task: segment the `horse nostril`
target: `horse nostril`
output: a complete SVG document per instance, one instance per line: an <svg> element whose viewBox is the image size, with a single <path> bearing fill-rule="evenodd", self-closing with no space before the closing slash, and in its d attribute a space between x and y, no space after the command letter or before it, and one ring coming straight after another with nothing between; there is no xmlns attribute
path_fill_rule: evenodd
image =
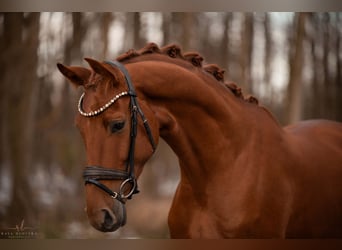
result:
<svg viewBox="0 0 342 250"><path fill-rule="evenodd" d="M104 219L103 224L102 226L106 229L110 230L116 222L112 215L111 214L107 209L102 209L102 211L104 214Z"/></svg>

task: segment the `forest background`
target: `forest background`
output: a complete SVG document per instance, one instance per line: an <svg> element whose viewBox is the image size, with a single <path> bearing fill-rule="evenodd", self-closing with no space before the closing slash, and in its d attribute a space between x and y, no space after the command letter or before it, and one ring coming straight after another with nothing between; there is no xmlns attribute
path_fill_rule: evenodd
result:
<svg viewBox="0 0 342 250"><path fill-rule="evenodd" d="M139 49L149 42L154 42L161 46L171 43L179 44L183 51L198 51L208 63L215 63L226 69L225 78L236 82L246 94L252 94L258 98L260 103L271 111L283 126L304 119L321 118L342 121L342 13L239 13L211 12L187 13L145 12L83 13L0 13L0 211L0 231L20 225L37 229L41 238L168 238L167 215L179 176L177 158L165 143L161 142L156 153L148 163L139 182L141 193L128 203L128 224L115 233L99 233L89 225L84 210L84 188L81 176L85 160L85 154L81 138L74 124L77 101L81 91L71 87L56 69L56 63L61 62L67 65L86 65L82 58L91 57L101 60L112 59L131 48Z"/></svg>

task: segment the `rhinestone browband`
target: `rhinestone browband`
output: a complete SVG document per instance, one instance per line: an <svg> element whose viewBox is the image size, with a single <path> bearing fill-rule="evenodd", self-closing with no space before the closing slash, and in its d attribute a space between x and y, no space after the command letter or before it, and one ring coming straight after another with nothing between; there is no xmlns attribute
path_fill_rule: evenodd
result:
<svg viewBox="0 0 342 250"><path fill-rule="evenodd" d="M83 111L82 108L82 104L85 93L82 94L79 100L78 105L78 110L81 115L86 117L90 117L95 116L103 112L104 111L113 104L121 97L129 94L127 93L129 92L125 91L123 92L122 92L113 97L110 101L100 108L94 111L88 112L88 113Z"/></svg>

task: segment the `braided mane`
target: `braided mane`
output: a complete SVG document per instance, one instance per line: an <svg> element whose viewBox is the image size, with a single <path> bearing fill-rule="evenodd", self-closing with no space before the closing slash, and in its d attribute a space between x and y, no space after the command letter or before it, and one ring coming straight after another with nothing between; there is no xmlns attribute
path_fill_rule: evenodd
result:
<svg viewBox="0 0 342 250"><path fill-rule="evenodd" d="M159 48L155 43L149 43L144 47L138 50L130 49L125 53L117 57L116 60L120 62L124 62L142 55L149 54L162 54L168 56L172 58L178 58L189 62L195 67L201 68L205 71L213 76L217 81L221 82L237 97L251 103L258 104L258 100L254 96L250 96L245 97L242 92L242 89L233 82L224 80L224 76L225 70L221 68L215 64L209 64L203 65L203 57L199 53L195 52L190 52L182 53L181 49L178 45L174 44L167 45L163 47Z"/></svg>

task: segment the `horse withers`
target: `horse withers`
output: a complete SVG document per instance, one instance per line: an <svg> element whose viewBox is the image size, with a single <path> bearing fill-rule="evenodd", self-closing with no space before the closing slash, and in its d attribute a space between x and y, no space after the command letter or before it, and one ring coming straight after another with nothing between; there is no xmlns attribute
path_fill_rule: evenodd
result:
<svg viewBox="0 0 342 250"><path fill-rule="evenodd" d="M84 140L87 156L87 166L84 171L86 195L87 214L91 224L100 231L113 231L124 225L126 220L125 204L138 190L137 181L146 162L153 154L159 138L163 138L178 156L181 176L168 217L170 236L174 238L329 238L342 237L342 124L337 122L324 120L305 121L282 128L269 111L259 105L255 97L246 98L236 84L224 81L223 70L214 64L202 65L203 58L197 53L182 53L178 46L170 45L160 48L154 44L149 44L137 52L132 50L118 57L116 61L99 62L93 59L87 58L90 68L58 65L59 71L77 87L83 87L84 93L80 98L76 123Z"/></svg>

